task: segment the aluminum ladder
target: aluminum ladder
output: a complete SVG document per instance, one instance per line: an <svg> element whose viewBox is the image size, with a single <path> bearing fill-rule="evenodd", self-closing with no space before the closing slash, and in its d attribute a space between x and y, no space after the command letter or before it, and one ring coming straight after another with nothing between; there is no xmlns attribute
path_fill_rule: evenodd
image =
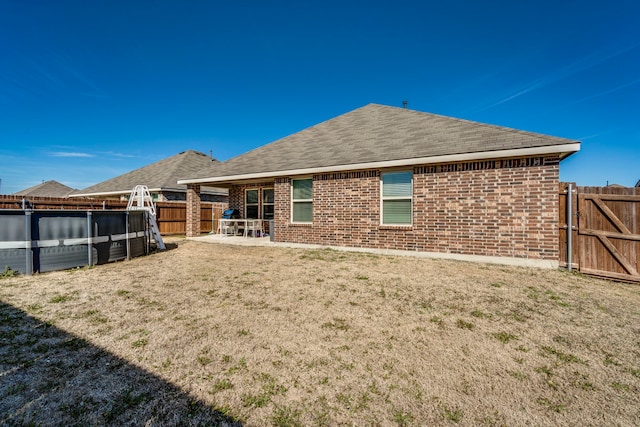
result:
<svg viewBox="0 0 640 427"><path fill-rule="evenodd" d="M146 210L148 213L148 221L151 232L155 242L160 250L165 250L166 248L160 233L156 218L156 209L147 186L141 185L136 185L130 195L127 207L127 211L134 210Z"/></svg>

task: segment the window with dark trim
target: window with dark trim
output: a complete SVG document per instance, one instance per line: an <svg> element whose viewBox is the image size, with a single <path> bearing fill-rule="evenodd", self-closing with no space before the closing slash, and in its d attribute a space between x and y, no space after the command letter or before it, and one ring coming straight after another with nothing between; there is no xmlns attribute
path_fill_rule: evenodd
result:
<svg viewBox="0 0 640 427"><path fill-rule="evenodd" d="M259 217L259 200L258 189L249 189L245 191L245 218L258 219Z"/></svg>
<svg viewBox="0 0 640 427"><path fill-rule="evenodd" d="M266 188L262 190L262 210L263 214L262 218L267 220L274 219L274 188Z"/></svg>

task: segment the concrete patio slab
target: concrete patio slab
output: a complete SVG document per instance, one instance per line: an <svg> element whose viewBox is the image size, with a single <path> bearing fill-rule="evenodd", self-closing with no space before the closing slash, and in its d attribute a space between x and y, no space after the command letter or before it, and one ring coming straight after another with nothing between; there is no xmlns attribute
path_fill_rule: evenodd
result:
<svg viewBox="0 0 640 427"><path fill-rule="evenodd" d="M454 260L461 261L482 263L504 265L550 269L554 269L558 268L558 261L503 257L496 257L472 255L449 253L426 252L352 247L330 246L282 242L272 242L269 237L262 237L256 238L237 236L229 236L217 234L210 234L197 237L187 237L188 240L200 241L210 243L224 244L244 246L263 246L297 248L310 249L329 249L348 252L360 252L384 255L421 257L425 258Z"/></svg>

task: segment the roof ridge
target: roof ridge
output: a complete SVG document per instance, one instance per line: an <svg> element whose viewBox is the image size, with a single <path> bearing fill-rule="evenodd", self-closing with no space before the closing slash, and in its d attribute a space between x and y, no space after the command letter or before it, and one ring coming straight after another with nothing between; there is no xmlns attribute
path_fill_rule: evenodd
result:
<svg viewBox="0 0 640 427"><path fill-rule="evenodd" d="M28 196L35 192L42 191L50 193L57 192L60 197L61 197L77 190L60 182L56 180L47 180L33 186L18 191L12 194L19 195L24 195Z"/></svg>
<svg viewBox="0 0 640 427"><path fill-rule="evenodd" d="M449 158L447 156L462 155L466 158L484 158L491 153L502 155L534 152L558 153L562 158L580 149L578 141L502 126L403 108L373 103L369 103L258 147L227 160L213 170L203 171L179 182L203 182L208 177L239 176L287 171L329 170L334 167L350 165L368 165L391 162L395 164L404 160Z"/></svg>
<svg viewBox="0 0 640 427"><path fill-rule="evenodd" d="M436 113L427 112L406 108L394 106L391 106L380 104L371 103L366 106L372 105L395 110L402 110L415 113L419 115L426 115L448 121L454 121L477 126L486 127L510 132L514 132L523 135L534 136L538 138L543 137L557 140L560 139L572 140L569 138L560 137L533 131L523 130L507 126L488 123L458 117L448 116Z"/></svg>
<svg viewBox="0 0 640 427"><path fill-rule="evenodd" d="M146 185L150 188L169 190L182 189L184 186L176 182L185 175L191 175L197 172L207 169L209 164L218 163L216 159L211 160L211 156L193 149L187 149L171 156L150 163L80 190L78 194L98 194L115 191L123 193L131 190L133 186L141 184Z"/></svg>
<svg viewBox="0 0 640 427"><path fill-rule="evenodd" d="M337 119L346 115L362 109L368 106L373 105L380 105L378 104L369 103L369 104L359 107L354 110L351 110L311 126L286 135L277 139L256 147L250 150L221 162L223 165L237 158L242 157L257 150L263 149L264 147L271 146L284 140L294 135L316 128L321 125L326 123Z"/></svg>

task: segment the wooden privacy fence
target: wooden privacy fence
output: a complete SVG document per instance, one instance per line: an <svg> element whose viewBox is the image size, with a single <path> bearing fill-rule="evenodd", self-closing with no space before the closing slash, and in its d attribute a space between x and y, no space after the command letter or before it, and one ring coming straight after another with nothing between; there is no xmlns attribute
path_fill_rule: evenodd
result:
<svg viewBox="0 0 640 427"><path fill-rule="evenodd" d="M579 187L572 183L560 183L559 242L560 257L559 262L560 266L578 270L584 273L622 281L640 282L640 207L640 188L612 187Z"/></svg>
<svg viewBox="0 0 640 427"><path fill-rule="evenodd" d="M165 235L178 234L186 234L186 202L156 202L157 220L160 228L161 234ZM217 231L218 221L221 217L223 212L227 207L227 203L211 202L201 202L201 208L200 217L201 215L200 227L202 233L213 232Z"/></svg>
<svg viewBox="0 0 640 427"><path fill-rule="evenodd" d="M27 197L8 195L0 195L0 209L69 210L124 210L127 206L127 201L77 198ZM177 202L156 202L157 220L162 235L173 235L186 234L186 202L175 201ZM206 233L217 230L217 222L228 203L214 202L201 202L201 232Z"/></svg>

